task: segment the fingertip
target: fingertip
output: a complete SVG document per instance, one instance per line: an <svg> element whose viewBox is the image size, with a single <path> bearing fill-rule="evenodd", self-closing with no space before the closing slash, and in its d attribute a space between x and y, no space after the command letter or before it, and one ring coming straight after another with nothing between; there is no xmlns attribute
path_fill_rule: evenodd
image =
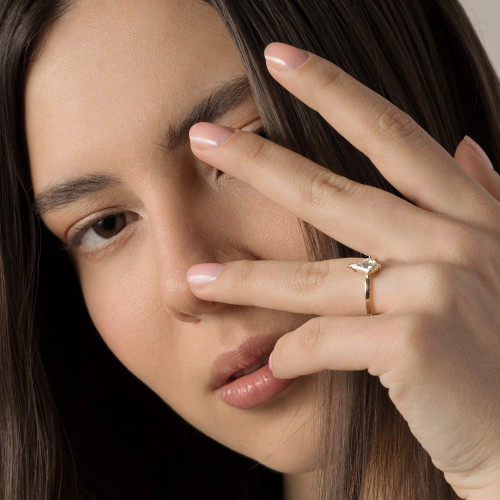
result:
<svg viewBox="0 0 500 500"><path fill-rule="evenodd" d="M273 355L274 351L270 354L269 358L268 363L270 369L273 374L274 378L285 380L294 378L296 377L287 377L282 374L279 373L279 369L278 371L275 366L273 368Z"/></svg>
<svg viewBox="0 0 500 500"><path fill-rule="evenodd" d="M279 353L277 356L276 349L276 345L274 349L271 353L269 357L268 363L270 370L271 368L272 373L275 378L283 379L286 377L280 376L279 370L278 367L275 362L278 357L279 359ZM278 365L280 364L278 361Z"/></svg>
<svg viewBox="0 0 500 500"><path fill-rule="evenodd" d="M186 278L189 284L196 287L203 286L210 283L214 282L217 278L221 272L224 267L224 264L214 263L205 263L192 266L186 273Z"/></svg>
<svg viewBox="0 0 500 500"><path fill-rule="evenodd" d="M270 67L280 70L293 70L303 65L308 60L310 55L302 50L287 44L279 42L273 42L266 47L264 54L266 61Z"/></svg>
<svg viewBox="0 0 500 500"><path fill-rule="evenodd" d="M288 379L295 378L295 376L289 376L287 372L287 367L282 365L284 364L281 361L281 354L275 344L275 347L271 353L269 357L268 364L271 370L274 377L280 379L284 379L284 380ZM278 342L282 341L280 339Z"/></svg>
<svg viewBox="0 0 500 500"><path fill-rule="evenodd" d="M192 146L199 149L210 149L218 147L224 144L236 131L236 129L226 127L216 124L205 122L199 122L192 126L189 132L189 138Z"/></svg>
<svg viewBox="0 0 500 500"><path fill-rule="evenodd" d="M493 165L490 159L486 153L479 144L470 137L471 136L466 135L462 142L474 151L474 152L484 163L486 165L492 169L494 169Z"/></svg>

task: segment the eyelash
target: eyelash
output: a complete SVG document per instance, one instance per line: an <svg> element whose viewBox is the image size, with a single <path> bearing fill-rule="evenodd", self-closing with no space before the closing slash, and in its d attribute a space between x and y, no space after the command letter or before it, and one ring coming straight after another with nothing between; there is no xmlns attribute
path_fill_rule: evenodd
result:
<svg viewBox="0 0 500 500"><path fill-rule="evenodd" d="M114 211L116 212L100 213L96 214L89 219L76 226L69 240L69 244L65 248L66 251L73 252L80 246L82 238L84 237L86 233L99 223L109 218L124 215L127 219L124 227L115 235L103 242L95 245L86 245L85 248L84 253L92 254L100 251L112 244L111 242L116 242L116 240L127 227L133 222L141 218L138 214L128 211Z"/></svg>
<svg viewBox="0 0 500 500"><path fill-rule="evenodd" d="M69 238L69 244L64 248L69 252L74 252L76 248L80 246L82 239L86 233L99 223L111 217L123 215L127 217L134 216L132 221L140 219L140 216L131 212L124 211L122 212L112 212L104 214L100 213L95 215L91 218L80 225L75 227L73 235ZM126 225L115 235L111 237L104 242L94 245L85 245L89 248L94 248L94 250L86 250L85 253L96 253L96 248L99 248L98 252L111 244L109 242L114 241L127 227L132 220L128 220ZM263 126L251 132L255 134L267 139L267 135ZM217 177L225 173L217 170Z"/></svg>

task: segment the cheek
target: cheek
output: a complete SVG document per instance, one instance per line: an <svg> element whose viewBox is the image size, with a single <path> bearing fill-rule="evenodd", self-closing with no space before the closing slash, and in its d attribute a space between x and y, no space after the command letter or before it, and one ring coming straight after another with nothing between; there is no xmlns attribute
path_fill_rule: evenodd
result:
<svg viewBox="0 0 500 500"><path fill-rule="evenodd" d="M231 233L237 235L240 244L251 250L257 259L298 261L299 260L308 260L308 253L299 219L294 215L248 186L241 184L233 192L233 196L228 197L225 213L232 213L233 217L224 222L233 223Z"/></svg>
<svg viewBox="0 0 500 500"><path fill-rule="evenodd" d="M179 349L170 319L166 316L155 292L155 283L151 276L151 270L142 265L131 266L130 261L126 269L100 271L96 269L88 270L81 274L81 285L89 313L98 331L109 348L116 356L131 372L148 385L154 383L154 373L162 373L162 376L174 376L176 368L175 361L178 357Z"/></svg>
<svg viewBox="0 0 500 500"><path fill-rule="evenodd" d="M185 417L196 408L207 391L207 377L211 361L207 355L214 347L212 343L215 339L199 334L206 326L196 328L196 324L181 322L170 314L163 304L165 292L160 286L158 269L162 267L163 256L174 251L163 246L163 253L157 253L152 232L146 232L150 237L134 239L124 248L101 261L88 263L82 259L78 267L83 294L91 317L105 343L125 367ZM205 258L221 258L226 261L242 258L277 260L301 260L307 258L300 223L296 217L268 200L246 189L237 202L229 195L215 207L196 210L197 214L210 214L210 229L193 240L189 234L176 231L175 237L179 247L186 255L183 238L206 251ZM244 308L237 313L255 328L268 329L270 321L284 323L272 327L276 330L286 331L298 321L293 315L260 311ZM235 312L206 319L206 323L214 329L210 321L235 322ZM196 220L190 220L189 228L196 226ZM184 262L185 270L195 262Z"/></svg>
<svg viewBox="0 0 500 500"><path fill-rule="evenodd" d="M102 286L103 280L93 281L91 273L81 280L84 297L91 317L103 340L120 362L134 375L188 421L194 421L206 404L207 387L205 378L209 368L199 360L207 361L202 348L196 344L196 336L182 328L166 312L155 291L154 278L146 274L152 270L138 268L128 269L128 275L122 280L106 280L106 286Z"/></svg>

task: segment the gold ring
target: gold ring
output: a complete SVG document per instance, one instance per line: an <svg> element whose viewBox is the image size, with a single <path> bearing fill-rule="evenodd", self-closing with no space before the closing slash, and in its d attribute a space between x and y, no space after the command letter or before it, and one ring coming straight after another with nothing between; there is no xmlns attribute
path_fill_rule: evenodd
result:
<svg viewBox="0 0 500 500"><path fill-rule="evenodd" d="M374 259L369 256L369 257L357 263L350 264L346 267L352 268L355 272L363 273L365 276L365 303L367 314L370 316L374 314L372 305L371 290L371 281L370 277L375 273L380 270L382 266Z"/></svg>

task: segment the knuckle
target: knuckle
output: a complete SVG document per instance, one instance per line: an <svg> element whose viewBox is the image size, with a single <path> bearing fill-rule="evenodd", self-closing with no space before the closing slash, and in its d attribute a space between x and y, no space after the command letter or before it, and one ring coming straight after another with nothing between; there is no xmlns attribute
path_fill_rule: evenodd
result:
<svg viewBox="0 0 500 500"><path fill-rule="evenodd" d="M333 67L330 65L328 65L327 71L324 72L322 80L317 84L316 88L318 97L320 102L329 102L333 94L337 94L339 90L345 80L346 75L344 71L337 67Z"/></svg>
<svg viewBox="0 0 500 500"><path fill-rule="evenodd" d="M267 162L272 151L271 144L270 142L264 139L260 138L254 138L251 142L251 147L247 148L244 158L244 162L248 168L253 169L260 167Z"/></svg>
<svg viewBox="0 0 500 500"><path fill-rule="evenodd" d="M227 264L227 266L231 265L233 267L233 271L231 274L231 285L237 287L241 287L248 288L252 283L254 279L254 270L252 261L244 260L234 262Z"/></svg>
<svg viewBox="0 0 500 500"><path fill-rule="evenodd" d="M399 340L397 349L399 358L406 361L407 366L414 365L424 359L428 359L435 347L436 332L431 316L424 314L406 314L398 317L395 326L399 332Z"/></svg>
<svg viewBox="0 0 500 500"><path fill-rule="evenodd" d="M324 329L324 319L320 317L308 321L304 326L304 330L298 339L298 348L301 353L306 356L317 352L320 347L320 343L322 336L322 332Z"/></svg>
<svg viewBox="0 0 500 500"><path fill-rule="evenodd" d="M335 197L341 192L350 193L355 189L355 182L343 177L334 174L326 170L320 170L311 175L310 179L304 186L303 198L306 205L310 207L315 207L331 203Z"/></svg>
<svg viewBox="0 0 500 500"><path fill-rule="evenodd" d="M456 273L460 271L456 266L446 263L430 263L419 266L418 273L418 293L420 306L424 306L425 310L439 312L452 312L455 306L456 299L454 283L456 279Z"/></svg>
<svg viewBox="0 0 500 500"><path fill-rule="evenodd" d="M473 265L480 259L485 249L483 244L484 238L481 229L469 226L459 223L451 223L446 220L446 226L441 228L439 232L441 243L439 249L439 257L444 260L453 262L455 264L468 266Z"/></svg>
<svg viewBox="0 0 500 500"><path fill-rule="evenodd" d="M415 313L411 314L403 314L398 316L395 322L395 330L399 332L401 340L406 343L410 343L423 332L427 330L428 319L424 315Z"/></svg>
<svg viewBox="0 0 500 500"><path fill-rule="evenodd" d="M382 110L377 110L374 126L374 136L378 139L391 140L405 138L413 135L417 133L419 128L416 122L407 114L392 104L388 104L384 103Z"/></svg>
<svg viewBox="0 0 500 500"><path fill-rule="evenodd" d="M307 293L315 291L323 285L330 275L331 270L329 261L320 261L318 262L309 262L301 264L293 274L291 278L290 288L295 292Z"/></svg>

